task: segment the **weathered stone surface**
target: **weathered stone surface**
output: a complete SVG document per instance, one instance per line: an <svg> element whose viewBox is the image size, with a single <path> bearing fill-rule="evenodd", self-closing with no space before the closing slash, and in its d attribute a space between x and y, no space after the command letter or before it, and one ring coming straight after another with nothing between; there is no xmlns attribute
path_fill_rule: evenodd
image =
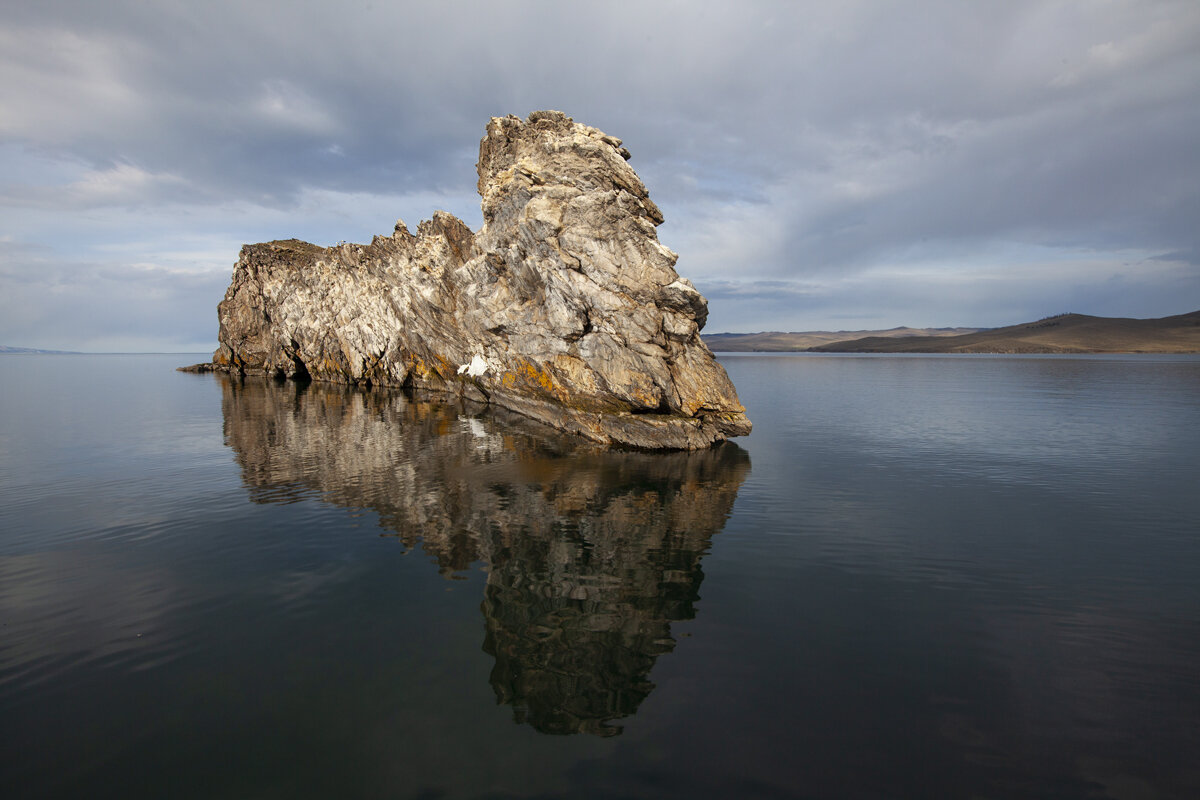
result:
<svg viewBox="0 0 1200 800"><path fill-rule="evenodd" d="M200 374L221 371L214 363L206 362L187 366L178 367L176 371Z"/></svg>
<svg viewBox="0 0 1200 800"><path fill-rule="evenodd" d="M219 312L221 344L212 361L219 369L366 385L409 386L490 402L596 441L650 448L696 449L750 431L750 423L727 375L698 336L707 316L707 301L673 269L678 256L658 242L655 227L664 219L635 173L619 140L553 111L541 111L525 119L493 117L480 146L478 169L484 226L477 234L454 216L438 211L412 235L401 220L390 237L376 236L370 245L345 244L325 249L296 239L244 246Z"/></svg>

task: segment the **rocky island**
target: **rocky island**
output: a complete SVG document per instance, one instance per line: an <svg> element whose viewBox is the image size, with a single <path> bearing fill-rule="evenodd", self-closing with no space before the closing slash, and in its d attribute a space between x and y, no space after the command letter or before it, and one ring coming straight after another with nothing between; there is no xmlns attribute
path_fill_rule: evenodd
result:
<svg viewBox="0 0 1200 800"><path fill-rule="evenodd" d="M220 345L211 364L188 368L374 386L410 387L491 403L598 442L644 448L697 449L750 431L751 425L728 376L699 336L707 316L707 300L673 268L679 256L658 242L656 228L664 219L631 166L622 141L555 111L539 111L522 120L514 116L491 119L480 145L477 169L484 224L477 233L451 214L437 212L413 233L399 220L392 235L375 237L369 245L345 244L326 248L293 239L243 246L229 289L218 308Z"/></svg>

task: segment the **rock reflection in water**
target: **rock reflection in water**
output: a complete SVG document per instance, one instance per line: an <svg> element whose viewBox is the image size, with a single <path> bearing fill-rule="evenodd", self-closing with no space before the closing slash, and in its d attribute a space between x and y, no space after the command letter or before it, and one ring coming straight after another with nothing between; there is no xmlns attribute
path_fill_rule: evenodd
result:
<svg viewBox="0 0 1200 800"><path fill-rule="evenodd" d="M648 677L657 657L673 649L670 622L692 618L703 574L699 565L713 535L722 528L750 466L748 454L733 443L695 452L651 453L606 450L500 410L419 400L394 391L365 392L337 387L222 378L225 440L234 450L252 497L261 502L290 502L316 489L329 503L375 510L383 526L407 546L423 548L449 578L480 560L490 568L482 608L487 626L483 649L496 659L490 678L499 701L513 706L515 719L546 733L613 735L622 730L609 722L631 715L654 687Z"/></svg>

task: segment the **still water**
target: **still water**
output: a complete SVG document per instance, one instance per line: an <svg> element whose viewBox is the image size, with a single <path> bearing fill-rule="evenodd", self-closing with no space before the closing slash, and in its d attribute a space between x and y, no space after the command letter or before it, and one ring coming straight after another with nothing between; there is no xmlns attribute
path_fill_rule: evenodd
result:
<svg viewBox="0 0 1200 800"><path fill-rule="evenodd" d="M756 427L752 436L699 454L604 451L497 411L392 394L174 373L202 356L36 356L0 355L0 797L753 798L1192 798L1200 796L1200 357L987 357L723 356Z"/></svg>

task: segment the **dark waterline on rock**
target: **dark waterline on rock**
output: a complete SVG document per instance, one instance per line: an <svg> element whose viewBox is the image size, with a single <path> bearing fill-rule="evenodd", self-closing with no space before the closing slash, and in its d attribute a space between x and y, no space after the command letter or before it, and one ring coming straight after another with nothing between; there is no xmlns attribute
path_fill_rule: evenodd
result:
<svg viewBox="0 0 1200 800"><path fill-rule="evenodd" d="M699 453L612 453L490 409L425 402L397 393L175 373L179 356L33 356L0 361L0 793L5 797L147 796L644 797L1196 797L1199 791L1200 617L1200 359L1193 357L944 357L747 355L721 358L757 426L750 438Z"/></svg>

